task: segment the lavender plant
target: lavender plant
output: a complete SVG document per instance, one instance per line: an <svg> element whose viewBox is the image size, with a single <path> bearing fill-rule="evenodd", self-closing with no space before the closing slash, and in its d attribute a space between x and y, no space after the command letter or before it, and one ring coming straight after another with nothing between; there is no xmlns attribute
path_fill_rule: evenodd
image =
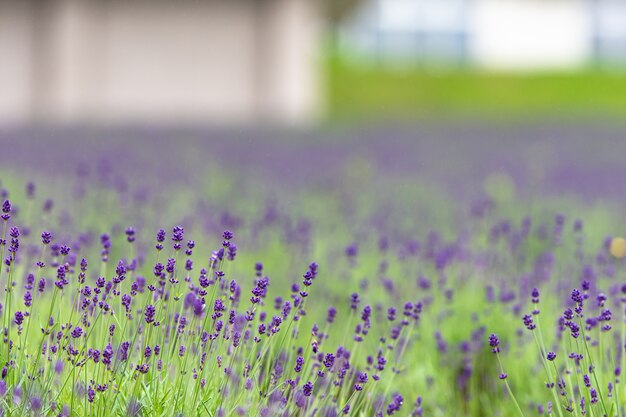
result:
<svg viewBox="0 0 626 417"><path fill-rule="evenodd" d="M463 191L448 194L404 170L399 175L352 161L345 175L316 149L297 162L285 156L265 170L257 169L264 153L233 152L240 160L230 160L218 144L210 148L210 153L229 162L218 168L200 152L184 158L171 145L166 156L130 145L106 161L82 163L72 172L71 164L28 169L36 183L3 168L0 189L2 270L0 276L3 340L0 346L0 408L5 415L277 416L447 416L624 415L621 373L624 368L624 242L604 235L619 233L620 210L546 194L537 199L505 189L512 181L497 181L476 194L468 179ZM401 155L382 147L373 153L393 162ZM69 150L61 145L57 161L66 161Z"/></svg>
<svg viewBox="0 0 626 417"><path fill-rule="evenodd" d="M66 244L49 231L42 231L37 245L35 231L21 222L8 198L2 206L2 251L5 298L2 304L3 332L0 404L5 415L148 415L257 415L393 415L403 407L403 397L392 389L396 369L389 369L388 362L399 364L417 326L422 306L419 302L406 302L401 320L391 306L386 321L375 319L371 305L359 305L358 296L345 297L344 304L350 304L351 318L336 322L338 310L330 305L323 329L307 320L310 303L324 303L314 284L325 277L324 268L310 262L299 282L277 288L273 302L268 296L273 290L262 263L255 263L248 273L236 267L239 252L232 231L223 231L221 244L211 251L186 238L188 232L178 225L169 234L159 228L152 243L140 241L131 226L114 236L104 232L99 238L99 258L83 256L92 243L86 235ZM340 327L337 331L350 337L331 338L328 329ZM199 264L197 253L210 254L204 264ZM370 337L378 338L374 343L363 343Z"/></svg>

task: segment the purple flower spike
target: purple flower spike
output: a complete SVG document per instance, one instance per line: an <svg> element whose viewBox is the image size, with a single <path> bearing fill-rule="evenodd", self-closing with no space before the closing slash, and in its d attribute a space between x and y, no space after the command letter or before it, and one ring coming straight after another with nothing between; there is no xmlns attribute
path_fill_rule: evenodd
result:
<svg viewBox="0 0 626 417"><path fill-rule="evenodd" d="M499 346L500 342L498 336L495 334L491 334L489 337L489 344L492 349L492 352L496 354L500 352L500 350Z"/></svg>

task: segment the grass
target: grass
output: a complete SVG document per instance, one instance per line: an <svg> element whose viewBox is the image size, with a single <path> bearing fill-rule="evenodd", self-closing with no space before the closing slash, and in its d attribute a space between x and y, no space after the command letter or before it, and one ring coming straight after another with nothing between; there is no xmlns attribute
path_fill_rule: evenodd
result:
<svg viewBox="0 0 626 417"><path fill-rule="evenodd" d="M516 120L541 119L618 119L626 115L626 73L617 69L586 68L571 72L550 72L521 74L492 72L460 67L439 69L410 64L395 66L356 58L344 57L330 54L324 65L327 97L327 113L329 120L409 120L476 119L516 121Z"/></svg>

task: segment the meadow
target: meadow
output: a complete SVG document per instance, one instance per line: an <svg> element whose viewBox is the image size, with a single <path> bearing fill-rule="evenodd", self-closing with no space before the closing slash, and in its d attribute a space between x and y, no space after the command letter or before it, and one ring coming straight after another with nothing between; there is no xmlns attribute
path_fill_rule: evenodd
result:
<svg viewBox="0 0 626 417"><path fill-rule="evenodd" d="M605 63L589 63L586 67L570 71L534 71L517 73L479 70L466 63L427 63L408 60L389 60L328 52L322 66L325 76L328 101L327 116L333 119L357 121L365 119L415 120L426 121L437 120L444 123L450 119L502 121L506 123L524 121L544 121L551 118L592 121L624 118L625 92L624 74L619 67Z"/></svg>
<svg viewBox="0 0 626 417"><path fill-rule="evenodd" d="M563 138L568 129L538 128L517 133L530 140L506 142L501 131L465 127L436 130L344 132L179 132L132 129L108 132L94 130L5 132L0 140L6 156L0 169L2 214L2 319L0 406L4 416L67 416L448 416L623 415L626 392L620 379L626 360L623 350L626 335L623 225L623 179L619 144L590 158L588 135L572 136L566 149L536 133ZM609 142L618 135L602 129L593 136Z"/></svg>

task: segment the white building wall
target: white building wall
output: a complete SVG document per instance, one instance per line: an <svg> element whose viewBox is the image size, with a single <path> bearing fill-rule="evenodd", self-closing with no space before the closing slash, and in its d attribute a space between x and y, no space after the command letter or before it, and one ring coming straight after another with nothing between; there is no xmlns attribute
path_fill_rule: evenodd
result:
<svg viewBox="0 0 626 417"><path fill-rule="evenodd" d="M11 121L16 121L32 111L32 87L30 81L32 77L32 57L30 45L31 41L32 23L30 17L28 3L19 3L5 4L0 1L2 8L0 15L0 119Z"/></svg>
<svg viewBox="0 0 626 417"><path fill-rule="evenodd" d="M479 67L508 70L566 69L579 67L591 58L593 49L593 27L590 9L587 2L579 0L475 0L469 15L469 50L473 60Z"/></svg>
<svg viewBox="0 0 626 417"><path fill-rule="evenodd" d="M319 74L322 69L319 54L319 38L322 28L321 18L315 11L318 5L315 0L275 0L262 3L265 7L257 7L256 17L259 25L256 53L262 66L258 68L257 81L259 88L257 92L259 98L257 110L259 114L270 116L275 113L283 114L286 120L297 123L304 122L311 119L311 115L319 112L322 106L321 87Z"/></svg>
<svg viewBox="0 0 626 417"><path fill-rule="evenodd" d="M227 123L265 121L284 123L308 121L315 118L319 107L316 52L318 44L317 7L310 0L206 0L200 1L132 0L0 0L0 123L42 121L81 122L135 122L139 121Z"/></svg>
<svg viewBox="0 0 626 417"><path fill-rule="evenodd" d="M102 97L103 110L111 117L117 119L129 117L150 118L200 119L204 117L226 121L246 119L254 114L255 88L255 26L253 2L242 0L234 2L193 2L181 7L180 2L163 2L150 6L136 2L114 2L108 13L104 58L107 63L104 75L106 88Z"/></svg>

